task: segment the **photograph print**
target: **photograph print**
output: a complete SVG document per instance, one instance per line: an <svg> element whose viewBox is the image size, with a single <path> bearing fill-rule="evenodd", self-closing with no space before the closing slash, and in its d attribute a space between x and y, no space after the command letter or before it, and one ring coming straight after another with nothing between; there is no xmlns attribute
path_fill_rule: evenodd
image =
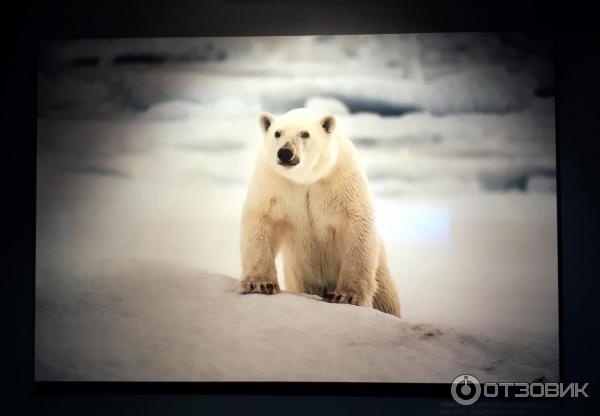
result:
<svg viewBox="0 0 600 416"><path fill-rule="evenodd" d="M557 202L553 43L544 37L515 33L423 33L415 34L242 37L80 39L40 42L38 53L35 320L35 381L111 381L449 383L463 373L485 382L559 381Z"/></svg>

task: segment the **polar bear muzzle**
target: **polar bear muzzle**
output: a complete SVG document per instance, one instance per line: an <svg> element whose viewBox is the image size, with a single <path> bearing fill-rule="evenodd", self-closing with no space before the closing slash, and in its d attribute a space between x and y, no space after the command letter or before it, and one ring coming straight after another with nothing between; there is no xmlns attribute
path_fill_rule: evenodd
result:
<svg viewBox="0 0 600 416"><path fill-rule="evenodd" d="M281 147L277 152L277 157L278 159L277 164L285 166L294 166L299 163L299 159L295 156L294 151L289 143Z"/></svg>

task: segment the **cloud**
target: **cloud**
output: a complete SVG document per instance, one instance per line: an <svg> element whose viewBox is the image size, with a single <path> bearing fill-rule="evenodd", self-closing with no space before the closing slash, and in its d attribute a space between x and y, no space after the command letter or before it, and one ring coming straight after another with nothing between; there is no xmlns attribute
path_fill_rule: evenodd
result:
<svg viewBox="0 0 600 416"><path fill-rule="evenodd" d="M42 61L57 61L52 71L42 70L40 86L40 114L73 117L114 116L120 112L148 112L147 117L210 117L223 98L241 103L250 109L284 112L303 105L313 97L331 101L335 100L351 113L372 112L388 116L421 110L440 115L475 112L510 112L528 108L540 83L538 71L527 61L519 61L509 53L510 49L488 35L446 35L442 37L385 35L381 36L335 36L325 40L316 37L187 39L162 39L65 42L46 51L51 57ZM242 110L236 105L225 105L220 111L236 116ZM71 68L73 62L91 62L95 64ZM183 108L185 102L200 104L198 108ZM164 102L170 102L178 108L163 108Z"/></svg>

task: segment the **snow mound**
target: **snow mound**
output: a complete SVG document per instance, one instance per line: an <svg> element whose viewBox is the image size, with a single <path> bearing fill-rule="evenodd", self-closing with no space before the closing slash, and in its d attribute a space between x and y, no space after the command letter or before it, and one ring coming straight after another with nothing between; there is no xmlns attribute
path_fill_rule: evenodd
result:
<svg viewBox="0 0 600 416"><path fill-rule="evenodd" d="M469 372L482 380L530 381L541 376L551 379L557 378L548 368L553 368L553 353L531 343L508 343L444 328L409 322L370 308L325 303L315 296L285 293L273 296L236 294L232 289L235 279L168 264L137 261L111 262L106 261L93 266L70 265L63 269L38 267L36 278L36 380L177 381L318 381L373 382L449 382L458 375Z"/></svg>
<svg viewBox="0 0 600 416"><path fill-rule="evenodd" d="M206 119L240 117L255 117L260 111L259 107L249 105L241 100L231 97L227 97L208 103L197 103L193 101L177 100L169 100L151 105L147 111L140 114L141 118L160 120L177 120L193 118L202 119Z"/></svg>
<svg viewBox="0 0 600 416"><path fill-rule="evenodd" d="M336 115L346 115L350 113L346 105L341 101L334 98L328 97L323 97L317 96L315 97L311 97L305 101L304 107L312 110L318 113L330 113Z"/></svg>
<svg viewBox="0 0 600 416"><path fill-rule="evenodd" d="M556 192L557 185L555 177L550 177L538 175L534 175L528 179L526 187L528 191L547 192Z"/></svg>

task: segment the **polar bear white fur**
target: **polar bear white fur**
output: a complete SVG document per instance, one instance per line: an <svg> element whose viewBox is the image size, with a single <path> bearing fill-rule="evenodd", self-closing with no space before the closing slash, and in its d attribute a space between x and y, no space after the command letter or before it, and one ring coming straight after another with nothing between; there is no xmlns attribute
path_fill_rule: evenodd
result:
<svg viewBox="0 0 600 416"><path fill-rule="evenodd" d="M285 285L287 290L319 295L327 301L372 307L400 317L400 308L396 286L389 273L384 245L375 228L372 203L365 176L357 161L356 151L351 141L336 128L336 119L333 115L317 116L305 109L295 109L277 118L267 112L260 116L260 126L264 134L264 143L259 154L242 213L241 239L242 277L239 287L239 293L255 293L274 294L279 292L275 258L280 251L283 257Z"/></svg>

